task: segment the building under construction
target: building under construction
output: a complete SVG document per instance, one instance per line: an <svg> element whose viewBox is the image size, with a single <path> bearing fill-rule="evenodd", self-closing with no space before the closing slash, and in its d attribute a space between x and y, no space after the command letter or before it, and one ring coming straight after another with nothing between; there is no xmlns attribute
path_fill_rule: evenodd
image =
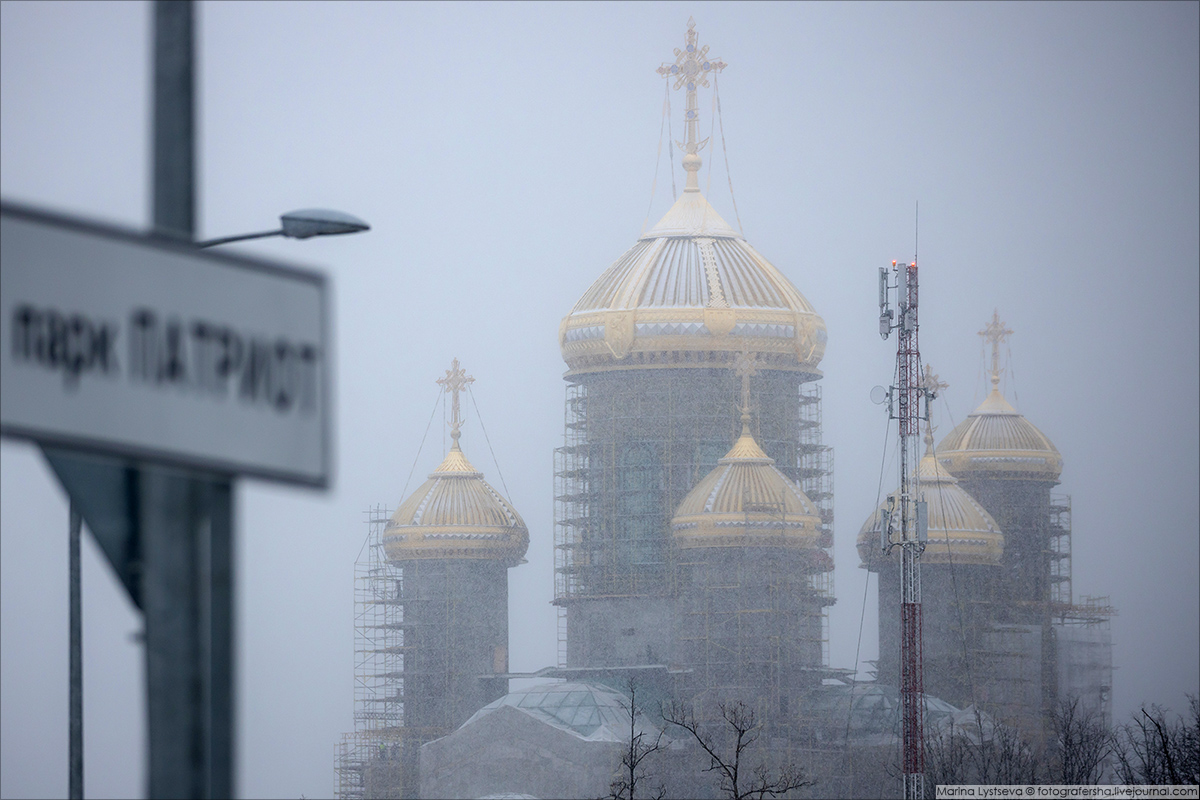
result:
<svg viewBox="0 0 1200 800"><path fill-rule="evenodd" d="M508 569L521 563L529 542L527 528L517 512L468 461L459 444L461 423L458 394L472 381L455 360L440 383L452 397L450 451L430 476L387 520L377 511L368 515L371 532L357 575L357 617L356 732L345 735L338 758L339 797L418 797L420 793L420 746L454 731L477 710L508 693Z"/></svg>
<svg viewBox="0 0 1200 800"><path fill-rule="evenodd" d="M991 394L934 449L932 434L927 437L927 452L919 467L920 484L928 504L929 543L922 559L924 590L932 601L925 606L924 652L926 692L962 707L974 705L1017 729L1040 750L1052 737L1052 716L1059 701L1076 698L1111 722L1111 610L1103 599L1088 598L1076 605L1072 598L1070 497L1052 492L1062 471L1062 457L1047 437L1013 408L1000 392L999 344L1011 333L996 316L979 334L992 344ZM879 574L880 639L878 679L885 684L897 680L899 648L896 630L886 622L899 617L896 565L878 553L880 516L878 512L865 522L858 539L863 565Z"/></svg>
<svg viewBox="0 0 1200 800"><path fill-rule="evenodd" d="M880 681L857 683L828 664L827 607L833 603L833 457L822 436L820 368L826 345L826 324L796 287L719 215L699 190L698 90L726 66L707 55L690 23L685 47L658 72L685 94L685 188L665 215L587 289L559 326L558 341L567 368L563 445L554 452L555 605L558 611L558 663L531 676L508 673L507 569L520 562L530 539L520 516L484 481L459 448L457 393L469 381L456 364L441 382L454 397L451 450L442 464L392 515L379 508L370 514L371 536L357 573L356 731L344 737L338 757L338 796L601 795L634 725L656 736L652 719L631 720L623 691L637 683L644 697L679 700L712 725L720 704L740 700L756 713L762 745L773 758L800 765L821 782L814 796L880 796L899 727L899 579L894 563L879 553L878 513L863 526L859 543L865 566L880 575ZM917 475L929 507L925 620L926 706L930 721L963 724L962 709L973 703L1041 741L1055 699L1075 695L1107 705L1112 672L1106 608L1070 598L1070 501L1051 494L1062 466L1056 449L996 392L935 450L931 434ZM680 743L666 759L698 766L672 789L704 797L707 756ZM568 680L506 693L514 676ZM873 764L870 780L855 776L855 761Z"/></svg>

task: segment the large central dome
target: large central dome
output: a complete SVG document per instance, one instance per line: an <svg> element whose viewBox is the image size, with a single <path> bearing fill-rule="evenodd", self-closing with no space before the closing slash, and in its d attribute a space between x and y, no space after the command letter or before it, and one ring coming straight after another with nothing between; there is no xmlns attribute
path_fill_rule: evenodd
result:
<svg viewBox="0 0 1200 800"><path fill-rule="evenodd" d="M728 366L737 352L754 353L764 368L802 372L818 378L826 341L826 325L807 300L777 268L761 255L714 210L700 191L697 176L702 162L690 126L688 152L682 160L687 176L686 189L662 219L609 267L582 297L559 326L560 349L571 373L640 368Z"/></svg>

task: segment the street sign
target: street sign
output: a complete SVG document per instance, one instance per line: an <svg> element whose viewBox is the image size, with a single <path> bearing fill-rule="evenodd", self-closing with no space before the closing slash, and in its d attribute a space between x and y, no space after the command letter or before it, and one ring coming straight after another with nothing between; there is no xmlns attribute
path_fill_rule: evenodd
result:
<svg viewBox="0 0 1200 800"><path fill-rule="evenodd" d="M45 446L71 448L228 474L244 474L321 487L330 484L330 338L325 277L318 273L240 256L199 251L183 243L4 203L0 208L0 434L34 439Z"/></svg>

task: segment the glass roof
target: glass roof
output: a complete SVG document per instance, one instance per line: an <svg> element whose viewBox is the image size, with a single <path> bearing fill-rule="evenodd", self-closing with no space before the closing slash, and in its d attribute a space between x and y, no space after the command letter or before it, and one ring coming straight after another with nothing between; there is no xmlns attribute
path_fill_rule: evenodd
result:
<svg viewBox="0 0 1200 800"><path fill-rule="evenodd" d="M580 682L562 682L541 684L512 692L486 706L471 717L467 724L504 706L515 707L541 720L586 739L621 740L628 735L629 718L628 711L629 699L623 694L603 686ZM640 718L638 728L642 727Z"/></svg>

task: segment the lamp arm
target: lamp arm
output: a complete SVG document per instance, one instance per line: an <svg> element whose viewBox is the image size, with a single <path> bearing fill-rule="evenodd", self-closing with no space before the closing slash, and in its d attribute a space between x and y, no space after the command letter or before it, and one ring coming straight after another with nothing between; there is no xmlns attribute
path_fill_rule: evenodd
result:
<svg viewBox="0 0 1200 800"><path fill-rule="evenodd" d="M195 248L205 248L217 245L238 241L283 235L283 229L248 234L244 234L212 239L195 243Z"/></svg>

